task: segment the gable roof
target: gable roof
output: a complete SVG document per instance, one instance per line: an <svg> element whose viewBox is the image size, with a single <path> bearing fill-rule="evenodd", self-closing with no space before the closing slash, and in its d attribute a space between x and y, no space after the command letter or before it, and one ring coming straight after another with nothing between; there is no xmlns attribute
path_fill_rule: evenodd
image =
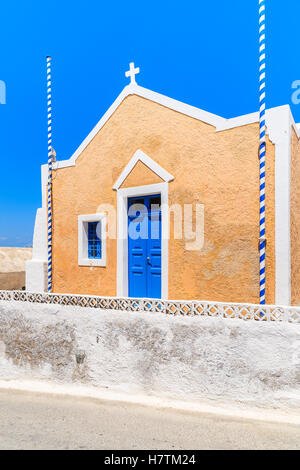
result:
<svg viewBox="0 0 300 470"><path fill-rule="evenodd" d="M117 180L113 187L114 190L118 190L139 160L163 180L166 182L171 182L174 178L172 175L165 170L157 163L143 152L142 150L137 150L126 166Z"/></svg>
<svg viewBox="0 0 300 470"><path fill-rule="evenodd" d="M76 160L83 151L106 123L125 98L131 95L136 95L144 98L159 104L173 110L199 120L215 127L218 132L253 123L259 122L259 113L257 112L233 118L227 119L192 106L147 89L140 86L135 83L131 83L125 87L111 106L73 154L68 160L57 161L53 163L53 169L57 169L76 165ZM300 137L300 131L292 119L298 137ZM268 110L267 111L268 118Z"/></svg>

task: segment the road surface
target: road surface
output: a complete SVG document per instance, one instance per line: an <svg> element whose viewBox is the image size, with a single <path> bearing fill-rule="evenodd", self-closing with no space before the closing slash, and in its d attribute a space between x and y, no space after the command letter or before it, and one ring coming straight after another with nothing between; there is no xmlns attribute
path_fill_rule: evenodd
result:
<svg viewBox="0 0 300 470"><path fill-rule="evenodd" d="M284 424L270 423L169 409L163 409L103 400L70 396L65 396L6 390L0 390L0 449L130 449L168 450L209 449L300 449L300 426Z"/></svg>

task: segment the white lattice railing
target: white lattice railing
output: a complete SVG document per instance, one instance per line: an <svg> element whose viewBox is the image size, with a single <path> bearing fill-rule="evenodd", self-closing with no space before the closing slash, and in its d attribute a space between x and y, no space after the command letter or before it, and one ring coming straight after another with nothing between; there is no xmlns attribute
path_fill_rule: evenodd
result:
<svg viewBox="0 0 300 470"><path fill-rule="evenodd" d="M222 317L227 318L239 318L245 320L274 321L280 321L296 323L300 323L300 307L281 306L269 305L262 306L254 304L232 303L228 303L196 301L179 301L114 297L105 297L65 294L32 293L24 291L0 291L0 300L10 300L37 303L67 305L71 306L90 307L111 310L156 312L159 312L171 315L198 316Z"/></svg>

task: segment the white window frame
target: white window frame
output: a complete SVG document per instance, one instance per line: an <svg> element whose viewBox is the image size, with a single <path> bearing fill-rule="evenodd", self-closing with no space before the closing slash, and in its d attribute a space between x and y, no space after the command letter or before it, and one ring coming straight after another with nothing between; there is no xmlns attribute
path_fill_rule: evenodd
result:
<svg viewBox="0 0 300 470"><path fill-rule="evenodd" d="M89 266L102 267L106 266L106 213L97 213L96 214L78 215L78 264L80 266ZM101 222L101 258L99 259L88 258L88 222Z"/></svg>

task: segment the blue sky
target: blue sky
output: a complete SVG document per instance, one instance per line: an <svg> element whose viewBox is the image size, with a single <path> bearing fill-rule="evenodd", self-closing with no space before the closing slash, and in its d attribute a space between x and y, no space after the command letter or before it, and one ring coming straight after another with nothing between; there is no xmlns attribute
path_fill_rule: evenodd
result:
<svg viewBox="0 0 300 470"><path fill-rule="evenodd" d="M201 0L188 0L181 2L174 0L81 1L71 0L45 2L28 0L6 2L1 4L0 55L0 79L6 83L7 94L5 106L0 104L0 246L23 246L31 243L36 208L41 206L40 181L40 164L47 162L46 93L46 55L52 55L53 113L53 143L58 159L68 159L128 82L124 75L131 60L142 69L136 80L140 85L224 117L231 117L256 111L258 106L258 0L216 0L212 2ZM292 81L300 79L299 32L300 0L287 0L283 2L267 1L267 107L290 103L296 122L300 122L300 106L291 103Z"/></svg>

